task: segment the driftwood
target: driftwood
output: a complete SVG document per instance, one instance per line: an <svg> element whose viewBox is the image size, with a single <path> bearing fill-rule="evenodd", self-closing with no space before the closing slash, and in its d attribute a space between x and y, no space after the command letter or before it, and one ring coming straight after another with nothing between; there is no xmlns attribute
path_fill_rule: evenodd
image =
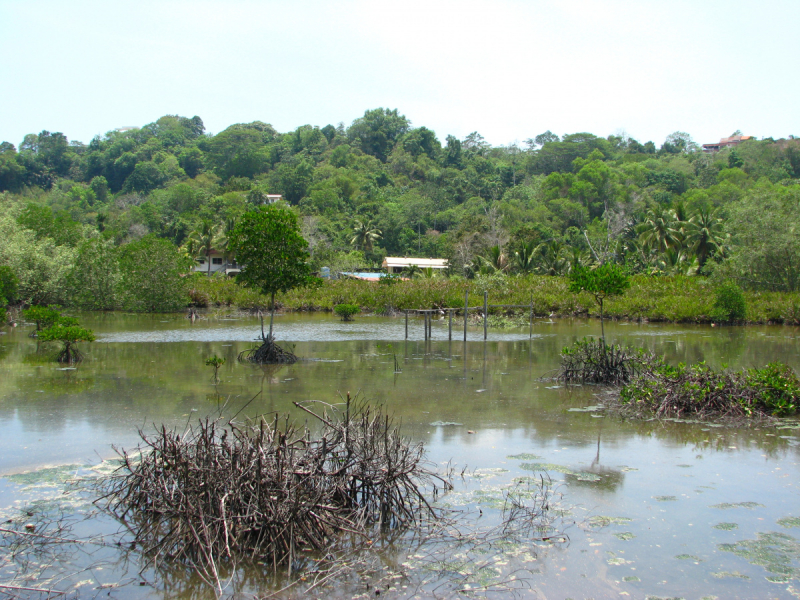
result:
<svg viewBox="0 0 800 600"><path fill-rule="evenodd" d="M140 433L142 444L135 452L117 450L123 464L107 481L99 503L129 528L142 551L153 563L167 561L191 567L221 592L221 575L247 560L293 571L303 568L313 555L328 555L343 544L369 544L370 532L420 525L436 515L423 494L424 487L450 488L449 481L426 469L422 445L406 441L383 410L349 398L342 409L322 403L307 405L295 404L319 422L322 432L313 440L309 429L293 427L286 418L240 425L220 420L202 420L182 433L162 427L153 434Z"/></svg>

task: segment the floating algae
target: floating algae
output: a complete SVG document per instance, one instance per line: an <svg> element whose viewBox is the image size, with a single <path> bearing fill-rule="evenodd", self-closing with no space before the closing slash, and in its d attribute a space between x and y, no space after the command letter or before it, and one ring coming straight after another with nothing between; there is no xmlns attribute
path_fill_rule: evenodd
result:
<svg viewBox="0 0 800 600"><path fill-rule="evenodd" d="M631 532L622 532L618 533L615 533L614 536L615 537L623 541L630 541L630 540L635 538L637 536Z"/></svg>
<svg viewBox="0 0 800 600"><path fill-rule="evenodd" d="M70 464L61 466L41 469L34 471L5 476L5 480L21 485L30 486L53 485L61 485L74 476L81 469L85 468L85 465L73 464Z"/></svg>
<svg viewBox="0 0 800 600"><path fill-rule="evenodd" d="M625 582L639 582L641 581L639 577L637 576L626 576L621 579Z"/></svg>
<svg viewBox="0 0 800 600"><path fill-rule="evenodd" d="M597 515L589 518L587 522L590 527L597 529L606 527L610 525L618 525L630 523L632 519L624 517L614 517Z"/></svg>
<svg viewBox="0 0 800 600"><path fill-rule="evenodd" d="M579 481L597 482L601 480L600 476L593 473L580 471L576 471L565 466L551 463L523 463L518 466L523 470L534 471L556 472L575 477Z"/></svg>
<svg viewBox="0 0 800 600"><path fill-rule="evenodd" d="M722 522L713 526L715 529L728 531L738 529L738 524L730 522Z"/></svg>
<svg viewBox="0 0 800 600"><path fill-rule="evenodd" d="M757 507L763 507L764 505L759 503L753 502L741 502L739 503L721 503L710 506L710 508L721 509L727 509L740 508L753 509Z"/></svg>
<svg viewBox="0 0 800 600"><path fill-rule="evenodd" d="M800 527L800 517L785 517L777 520L777 524L778 524L785 528L791 528Z"/></svg>
<svg viewBox="0 0 800 600"><path fill-rule="evenodd" d="M521 454L511 455L507 456L508 459L525 460L536 460L541 458L540 456L528 453L519 453Z"/></svg>
<svg viewBox="0 0 800 600"><path fill-rule="evenodd" d="M750 579L750 577L737 571L727 572L729 571L721 571L717 572L712 572L711 575L716 578L720 579L725 578L731 578Z"/></svg>
<svg viewBox="0 0 800 600"><path fill-rule="evenodd" d="M434 421L429 424L431 426L435 427L458 426L463 426L463 424L462 423L454 422L438 421Z"/></svg>
<svg viewBox="0 0 800 600"><path fill-rule="evenodd" d="M732 553L745 559L753 565L762 566L771 574L800 579L800 542L788 534L777 532L769 532L767 533L756 533L756 540L744 540L731 544L721 544L717 546L719 550Z"/></svg>
<svg viewBox="0 0 800 600"><path fill-rule="evenodd" d="M675 556L676 559L681 560L691 560L697 562L702 562L702 559L696 556L687 554L680 554Z"/></svg>
<svg viewBox="0 0 800 600"><path fill-rule="evenodd" d="M659 502L666 502L677 501L677 497L675 496L654 496L653 499Z"/></svg>
<svg viewBox="0 0 800 600"><path fill-rule="evenodd" d="M588 412L590 413L605 410L605 406L601 405L595 405L591 406L587 406L582 408L569 408L567 412Z"/></svg>

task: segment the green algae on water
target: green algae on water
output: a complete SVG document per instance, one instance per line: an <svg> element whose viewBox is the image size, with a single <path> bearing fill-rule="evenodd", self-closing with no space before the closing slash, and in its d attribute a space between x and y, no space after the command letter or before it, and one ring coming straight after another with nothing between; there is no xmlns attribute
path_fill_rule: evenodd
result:
<svg viewBox="0 0 800 600"><path fill-rule="evenodd" d="M625 582L639 582L641 581L639 577L637 576L626 576L621 579Z"/></svg>
<svg viewBox="0 0 800 600"><path fill-rule="evenodd" d="M731 522L722 522L713 526L715 529L728 531L738 529L738 524Z"/></svg>
<svg viewBox="0 0 800 600"><path fill-rule="evenodd" d="M521 454L511 455L507 456L508 459L525 460L537 460L541 458L540 456L528 453L519 453Z"/></svg>
<svg viewBox="0 0 800 600"><path fill-rule="evenodd" d="M675 496L654 496L653 499L659 502L666 502L677 501L677 497Z"/></svg>
<svg viewBox="0 0 800 600"><path fill-rule="evenodd" d="M712 572L711 575L716 578L720 579L727 578L731 578L750 579L750 577L737 571L731 571L733 572L725 571L720 571L718 572Z"/></svg>
<svg viewBox="0 0 800 600"><path fill-rule="evenodd" d="M694 555L684 554L680 554L675 556L676 559L681 560L691 560L697 562L702 562L704 561L700 558Z"/></svg>
<svg viewBox="0 0 800 600"><path fill-rule="evenodd" d="M744 558L753 565L762 566L771 574L791 577L795 579L800 579L800 541L787 534L779 532L769 532L765 533L756 533L756 540L744 540L730 544L721 544L717 546L719 550L732 553L737 556Z"/></svg>
<svg viewBox="0 0 800 600"><path fill-rule="evenodd" d="M600 515L596 515L589 518L587 522L589 526L595 529L603 528L612 525L618 525L630 523L633 519L624 517L613 517Z"/></svg>
<svg viewBox="0 0 800 600"><path fill-rule="evenodd" d="M630 541L630 540L635 538L637 536L631 532L622 532L618 533L615 533L614 536L615 537L623 541Z"/></svg>
<svg viewBox="0 0 800 600"><path fill-rule="evenodd" d="M778 524L785 528L791 528L800 527L800 517L784 517L778 520L777 521L777 525Z"/></svg>
<svg viewBox="0 0 800 600"><path fill-rule="evenodd" d="M757 507L764 507L764 505L756 502L742 502L738 503L721 503L710 506L710 508L719 509L727 509L740 508L753 509Z"/></svg>

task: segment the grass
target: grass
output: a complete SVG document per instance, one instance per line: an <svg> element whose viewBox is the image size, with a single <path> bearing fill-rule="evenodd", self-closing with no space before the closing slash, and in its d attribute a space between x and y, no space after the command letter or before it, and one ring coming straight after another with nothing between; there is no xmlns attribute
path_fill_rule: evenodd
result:
<svg viewBox="0 0 800 600"><path fill-rule="evenodd" d="M524 277L510 276L480 277L470 281L460 278L424 278L395 282L390 285L357 280L326 281L278 295L276 301L280 309L294 311L332 311L337 304L356 304L365 312L388 314L406 309L463 308L465 291L469 290L469 307L483 307L483 291L488 291L490 304L533 304L535 315L576 316L598 316L594 299L587 293L574 294L569 292L567 278L529 275ZM716 288L705 278L680 276L664 277L638 275L631 278L631 288L622 296L607 299L605 309L608 318L683 323L709 323L714 321L714 303ZM266 308L269 303L268 298L255 290L241 286L231 279L205 276L201 274L192 277L190 299L196 306L225 306L246 309ZM758 292L745 292L746 322L800 325L800 293ZM494 309L498 314L508 312Z"/></svg>

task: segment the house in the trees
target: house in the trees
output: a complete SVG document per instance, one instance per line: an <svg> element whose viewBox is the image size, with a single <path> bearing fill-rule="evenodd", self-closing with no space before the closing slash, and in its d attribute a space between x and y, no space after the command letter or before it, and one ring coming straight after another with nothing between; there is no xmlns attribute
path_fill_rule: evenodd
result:
<svg viewBox="0 0 800 600"><path fill-rule="evenodd" d="M221 272L229 275L234 275L240 272L240 268L234 259L227 259L223 253L213 248L208 257L204 253L196 259L194 267L195 272L209 273L209 260L210 262L210 274Z"/></svg>
<svg viewBox="0 0 800 600"><path fill-rule="evenodd" d="M741 143L741 142L753 139L753 136L735 135L727 138L723 138L717 143L703 144L703 152L713 152L721 150L722 148L733 147Z"/></svg>
<svg viewBox="0 0 800 600"><path fill-rule="evenodd" d="M422 269L431 268L435 270L445 270L448 266L448 261L444 259L420 258L408 257L386 257L381 266L386 269L387 273L394 274L403 272L407 268L414 265Z"/></svg>

